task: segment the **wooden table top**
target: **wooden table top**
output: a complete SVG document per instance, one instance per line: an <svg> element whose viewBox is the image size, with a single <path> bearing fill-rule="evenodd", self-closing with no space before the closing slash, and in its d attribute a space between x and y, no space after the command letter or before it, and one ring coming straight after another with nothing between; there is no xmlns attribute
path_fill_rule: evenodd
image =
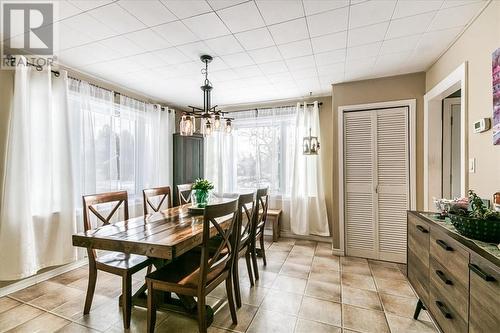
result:
<svg viewBox="0 0 500 333"><path fill-rule="evenodd" d="M192 215L187 208L192 204L187 204L149 215L137 217L76 234L72 236L74 246L142 255L150 257L170 260L179 256L202 243L203 215ZM231 221L231 215L217 220L222 225ZM212 225L211 236L218 234L216 230Z"/></svg>

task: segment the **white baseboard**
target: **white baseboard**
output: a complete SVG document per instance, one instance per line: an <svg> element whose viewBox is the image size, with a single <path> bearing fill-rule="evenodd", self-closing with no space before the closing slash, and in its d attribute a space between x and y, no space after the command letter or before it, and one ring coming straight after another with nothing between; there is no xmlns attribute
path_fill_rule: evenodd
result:
<svg viewBox="0 0 500 333"><path fill-rule="evenodd" d="M339 249L332 249L332 254L334 255L341 256L345 256L345 252L343 250Z"/></svg>
<svg viewBox="0 0 500 333"><path fill-rule="evenodd" d="M85 258L50 270L13 283L0 289L0 297L1 297L31 286L67 272L80 267L88 263L86 258Z"/></svg>

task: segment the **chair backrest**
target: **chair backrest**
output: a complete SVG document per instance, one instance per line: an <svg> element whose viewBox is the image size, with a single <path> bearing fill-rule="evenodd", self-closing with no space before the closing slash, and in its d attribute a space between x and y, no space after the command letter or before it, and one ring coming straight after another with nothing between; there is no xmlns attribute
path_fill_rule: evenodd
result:
<svg viewBox="0 0 500 333"><path fill-rule="evenodd" d="M143 197L144 215L148 214L149 209L153 210L151 213L159 211L162 205L167 198L167 204L168 208L172 208L172 200L171 189L169 185L164 187L152 188L143 190ZM157 205L150 200L154 197L158 197L161 196Z"/></svg>
<svg viewBox="0 0 500 333"><path fill-rule="evenodd" d="M201 250L200 275L200 282L197 288L205 288L208 276L212 273L221 274L226 271L231 269L233 262L235 253L237 253L236 246L236 237L233 236L236 227L238 216L238 196L234 196L232 200L222 204L206 205L204 213L203 230L203 234ZM220 237L221 241L215 252L211 251L209 239L212 227L216 229L216 235ZM223 216L227 222L220 222Z"/></svg>
<svg viewBox="0 0 500 333"><path fill-rule="evenodd" d="M179 205L183 205L191 202L191 196L192 188L193 184L179 184L181 185L177 185L178 197L178 201Z"/></svg>
<svg viewBox="0 0 500 333"><path fill-rule="evenodd" d="M93 229L91 224L90 213L97 217L104 225L110 224L112 218L122 204L123 204L124 214L124 218L126 221L129 217L128 206L128 196L126 191L119 191L115 192L112 192L90 195L83 196L83 208L84 226L84 230L87 231ZM117 202L113 209L107 214L107 217L105 217L100 213L97 210L95 206L100 204L109 203Z"/></svg>
<svg viewBox="0 0 500 333"><path fill-rule="evenodd" d="M254 235L264 232L264 229L267 216L268 204L269 201L268 188L257 189L256 199L257 203L255 218Z"/></svg>
<svg viewBox="0 0 500 333"><path fill-rule="evenodd" d="M256 193L252 192L254 193L242 194L239 197L239 203L237 229L236 235L239 235L238 242L238 250L242 244L243 246L242 240L248 239L251 235L252 231L252 227L255 222L255 216L257 209Z"/></svg>

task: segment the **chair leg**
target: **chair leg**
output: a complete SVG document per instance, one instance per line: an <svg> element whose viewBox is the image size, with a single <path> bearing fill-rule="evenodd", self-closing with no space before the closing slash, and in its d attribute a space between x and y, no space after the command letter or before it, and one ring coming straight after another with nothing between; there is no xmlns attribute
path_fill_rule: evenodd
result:
<svg viewBox="0 0 500 333"><path fill-rule="evenodd" d="M235 304L233 296L232 283L231 279L231 275L229 274L225 282L226 284L226 291L228 299L228 303L230 310L232 321L234 325L237 325L238 321L237 322L237 317Z"/></svg>
<svg viewBox="0 0 500 333"><path fill-rule="evenodd" d="M132 300L132 281L131 274L125 274L122 278L122 302L123 320L124 328L127 329L130 327L131 316Z"/></svg>
<svg viewBox="0 0 500 333"><path fill-rule="evenodd" d="M251 253L253 265L253 269L255 278L255 280L259 280L259 276L257 258L256 252L255 241L252 247Z"/></svg>
<svg viewBox="0 0 500 333"><path fill-rule="evenodd" d="M206 309L205 304L206 300L204 294L203 297L198 297L197 299L198 317L199 333L207 333L207 326Z"/></svg>
<svg viewBox="0 0 500 333"><path fill-rule="evenodd" d="M239 282L239 273L238 260L235 260L232 272L233 278L234 291L235 295L236 304L240 309L241 305L241 296ZM237 254L236 259L238 259L238 255Z"/></svg>
<svg viewBox="0 0 500 333"><path fill-rule="evenodd" d="M85 303L84 308L84 314L89 314L92 303L97 279L97 270L94 264L89 263L89 277L87 291Z"/></svg>
<svg viewBox="0 0 500 333"><path fill-rule="evenodd" d="M264 237L263 232L260 237L260 247L263 260L264 267L265 266L267 265L265 250L264 241Z"/></svg>
<svg viewBox="0 0 500 333"><path fill-rule="evenodd" d="M147 284L148 291L147 294L147 332L152 333L154 332L154 330L156 322L156 304L154 296L154 291L152 285L152 283L148 281Z"/></svg>
<svg viewBox="0 0 500 333"><path fill-rule="evenodd" d="M254 282L252 269L251 264L251 259L250 257L251 255L249 250L247 250L245 254L245 257L248 274L251 286L253 287L254 286Z"/></svg>

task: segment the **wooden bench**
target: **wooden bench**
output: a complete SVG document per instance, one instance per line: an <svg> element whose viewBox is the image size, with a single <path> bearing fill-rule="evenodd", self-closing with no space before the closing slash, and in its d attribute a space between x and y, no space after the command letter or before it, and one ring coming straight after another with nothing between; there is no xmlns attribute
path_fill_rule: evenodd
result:
<svg viewBox="0 0 500 333"><path fill-rule="evenodd" d="M280 236L280 221L282 210L280 209L268 209L267 212L267 222L272 224L273 240L273 242L277 241Z"/></svg>

